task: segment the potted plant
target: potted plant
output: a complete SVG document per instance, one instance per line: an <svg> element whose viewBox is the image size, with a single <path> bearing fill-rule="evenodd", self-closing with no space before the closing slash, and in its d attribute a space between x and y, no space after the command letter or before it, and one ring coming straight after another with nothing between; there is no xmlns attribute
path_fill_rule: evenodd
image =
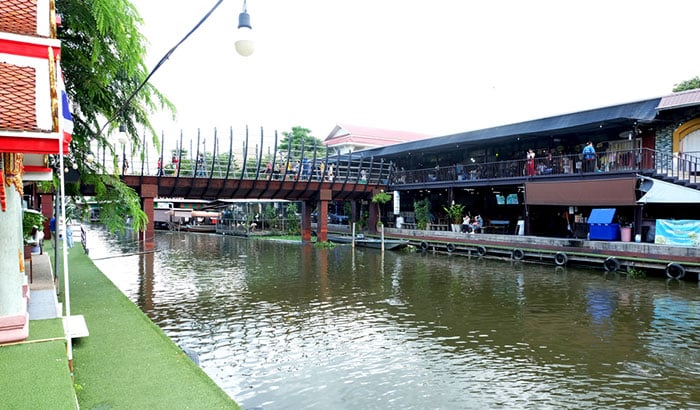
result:
<svg viewBox="0 0 700 410"><path fill-rule="evenodd" d="M414 202L414 212L416 220L416 225L417 229L427 229L430 222L430 201L426 198L422 199L422 200Z"/></svg>
<svg viewBox="0 0 700 410"><path fill-rule="evenodd" d="M450 219L452 223L452 232L461 232L461 226L463 221L463 217L465 206L461 204L454 203L453 201L452 205L448 207L444 207L444 209Z"/></svg>

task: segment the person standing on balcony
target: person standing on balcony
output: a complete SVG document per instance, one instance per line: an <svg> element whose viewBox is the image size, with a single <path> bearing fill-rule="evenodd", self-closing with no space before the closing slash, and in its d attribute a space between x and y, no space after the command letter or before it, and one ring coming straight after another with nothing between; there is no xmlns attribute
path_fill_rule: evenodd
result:
<svg viewBox="0 0 700 410"><path fill-rule="evenodd" d="M536 172L535 171L535 153L533 149L529 149L526 155L526 175L529 176L534 176Z"/></svg>
<svg viewBox="0 0 700 410"><path fill-rule="evenodd" d="M583 149L582 153L583 157L583 172L595 172L596 154L595 149L591 141L588 141Z"/></svg>

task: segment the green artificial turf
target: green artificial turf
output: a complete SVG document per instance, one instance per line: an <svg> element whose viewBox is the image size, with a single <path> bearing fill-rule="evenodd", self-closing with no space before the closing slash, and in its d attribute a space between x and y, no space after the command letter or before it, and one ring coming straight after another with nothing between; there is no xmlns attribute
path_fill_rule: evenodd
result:
<svg viewBox="0 0 700 410"><path fill-rule="evenodd" d="M198 367L134 304L100 272L78 244L69 255L71 308L71 315L83 315L90 333L88 337L76 340L74 344L74 375L79 404L82 409L109 409L113 408L146 409L224 409L240 407Z"/></svg>
<svg viewBox="0 0 700 410"><path fill-rule="evenodd" d="M61 317L56 319L34 320L30 321L29 330L29 336L27 340L31 341L55 338L63 338L65 336Z"/></svg>
<svg viewBox="0 0 700 410"><path fill-rule="evenodd" d="M54 340L41 342L18 344L0 347L0 373L2 377L0 381L0 409L78 409L76 402L68 365L65 340ZM38 322L33 320L30 324L30 329Z"/></svg>

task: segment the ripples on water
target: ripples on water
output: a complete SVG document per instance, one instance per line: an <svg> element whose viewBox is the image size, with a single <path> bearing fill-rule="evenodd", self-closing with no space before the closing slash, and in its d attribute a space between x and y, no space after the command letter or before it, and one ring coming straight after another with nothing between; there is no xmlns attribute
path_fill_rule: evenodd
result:
<svg viewBox="0 0 700 410"><path fill-rule="evenodd" d="M700 353L700 293L697 284L653 279L632 280L595 271L498 262L420 253L387 252L383 258L378 251L339 246L331 250L305 245L196 234L157 233L154 257L134 256L96 261L97 265L179 345L197 352L203 369L244 408L283 409L420 409L505 408L700 407ZM89 238L92 258L135 251L133 242L92 231Z"/></svg>

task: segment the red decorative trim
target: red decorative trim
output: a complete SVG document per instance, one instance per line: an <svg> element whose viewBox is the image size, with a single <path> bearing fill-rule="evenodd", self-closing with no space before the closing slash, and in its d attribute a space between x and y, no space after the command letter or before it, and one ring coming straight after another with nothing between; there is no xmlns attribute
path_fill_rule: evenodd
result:
<svg viewBox="0 0 700 410"><path fill-rule="evenodd" d="M0 38L0 54L7 54L27 57L44 59L48 59L47 48L51 48L54 54L54 59L60 59L60 54L61 52L60 45L39 44Z"/></svg>
<svg viewBox="0 0 700 410"><path fill-rule="evenodd" d="M5 184L4 173L1 169L0 172L0 205L3 213L4 212L6 211L6 197Z"/></svg>
<svg viewBox="0 0 700 410"><path fill-rule="evenodd" d="M58 154L59 152L58 139L54 138L26 137L0 136L0 152L17 152L31 154ZM70 138L64 138L64 154L68 153Z"/></svg>

